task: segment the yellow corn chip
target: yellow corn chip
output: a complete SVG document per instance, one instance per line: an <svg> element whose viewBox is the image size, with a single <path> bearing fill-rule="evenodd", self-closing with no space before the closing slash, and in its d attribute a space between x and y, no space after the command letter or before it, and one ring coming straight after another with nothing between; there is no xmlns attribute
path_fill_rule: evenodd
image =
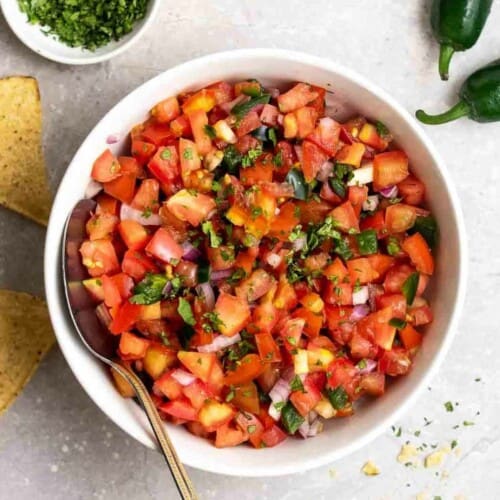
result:
<svg viewBox="0 0 500 500"><path fill-rule="evenodd" d="M5 411L29 380L43 357L47 353L54 341L51 325L46 304L42 299L23 293L6 290L0 290L0 414Z"/></svg>
<svg viewBox="0 0 500 500"><path fill-rule="evenodd" d="M0 203L6 207L34 220L40 224L47 225L52 199L47 183L41 143L41 132L42 126L40 97L37 82L33 77L9 77L0 80Z"/></svg>

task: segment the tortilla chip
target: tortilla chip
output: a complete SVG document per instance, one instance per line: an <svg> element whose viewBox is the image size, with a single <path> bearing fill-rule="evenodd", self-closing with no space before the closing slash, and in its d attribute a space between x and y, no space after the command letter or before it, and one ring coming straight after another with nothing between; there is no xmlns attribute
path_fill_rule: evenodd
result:
<svg viewBox="0 0 500 500"><path fill-rule="evenodd" d="M43 357L54 343L54 338L46 304L42 299L23 293L6 290L0 290L0 414L6 410L30 379Z"/></svg>
<svg viewBox="0 0 500 500"><path fill-rule="evenodd" d="M48 188L42 151L41 138L42 122L40 96L37 81L30 77L9 77L0 80L0 203L6 207L34 220L40 224L47 225L52 199Z"/></svg>

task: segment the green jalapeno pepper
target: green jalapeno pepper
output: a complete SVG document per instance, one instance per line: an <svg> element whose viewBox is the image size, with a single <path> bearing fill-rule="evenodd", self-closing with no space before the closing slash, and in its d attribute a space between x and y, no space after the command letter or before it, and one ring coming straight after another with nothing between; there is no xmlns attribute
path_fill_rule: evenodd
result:
<svg viewBox="0 0 500 500"><path fill-rule="evenodd" d="M439 71L442 80L448 80L449 65L454 52L468 50L476 43L483 29L489 14L493 0L434 0L432 5L431 16L431 24L434 35L440 44Z"/></svg>
<svg viewBox="0 0 500 500"><path fill-rule="evenodd" d="M429 115L422 110L416 111L416 117L422 122L426 124L432 125L444 123L466 116L475 121L480 122L491 122L500 120L500 59L478 70L468 77L463 84L459 93L460 100L457 104L447 111L438 115Z"/></svg>

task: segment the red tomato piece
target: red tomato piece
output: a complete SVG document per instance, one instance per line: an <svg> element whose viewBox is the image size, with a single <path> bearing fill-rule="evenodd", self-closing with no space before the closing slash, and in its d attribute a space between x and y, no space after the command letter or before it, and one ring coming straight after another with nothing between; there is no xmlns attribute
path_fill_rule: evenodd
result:
<svg viewBox="0 0 500 500"><path fill-rule="evenodd" d="M263 124L270 126L276 127L279 113L278 109L275 105L265 104L260 114L260 119Z"/></svg>
<svg viewBox="0 0 500 500"><path fill-rule="evenodd" d="M118 230L122 239L128 248L132 250L142 250L146 246L149 239L149 235L146 229L141 224L136 221L132 220L122 220L118 226Z"/></svg>
<svg viewBox="0 0 500 500"><path fill-rule="evenodd" d="M261 360L268 363L273 362L281 362L281 356L279 348L271 334L267 332L262 332L255 335L255 340Z"/></svg>
<svg viewBox="0 0 500 500"><path fill-rule="evenodd" d="M375 190L380 190L402 182L409 175L408 164L408 158L404 151L391 151L375 155L373 162L373 181Z"/></svg>
<svg viewBox="0 0 500 500"><path fill-rule="evenodd" d="M155 145L142 140L136 139L132 139L131 151L132 155L136 160L140 166L146 165L150 159L154 154L156 150L156 146Z"/></svg>
<svg viewBox="0 0 500 500"><path fill-rule="evenodd" d="M102 283L104 295L104 301L107 307L115 307L120 305L122 301L122 297L119 289L116 283L111 278L106 275L101 276Z"/></svg>
<svg viewBox="0 0 500 500"><path fill-rule="evenodd" d="M144 179L141 183L131 203L131 206L136 209L145 212L147 211L156 212L159 205L159 182L155 179Z"/></svg>
<svg viewBox="0 0 500 500"><path fill-rule="evenodd" d="M284 93L279 95L277 99L279 108L282 113L290 112L305 106L317 98L319 94L310 85L303 83L298 83L291 89Z"/></svg>
<svg viewBox="0 0 500 500"><path fill-rule="evenodd" d="M383 284L386 293L394 293L398 294L401 293L402 285L410 275L416 271L413 267L406 264L401 264L390 269L387 274ZM428 282L428 277L420 274L417 290L417 296L420 296L424 292Z"/></svg>
<svg viewBox="0 0 500 500"><path fill-rule="evenodd" d="M312 133L308 135L306 139L314 143L326 153L330 157L334 156L337 151L339 144L339 138L341 126L330 117L324 117L319 120L318 125Z"/></svg>
<svg viewBox="0 0 500 500"><path fill-rule="evenodd" d="M326 384L328 388L334 389L338 387L343 387L347 394L352 400L356 395L356 390L359 384L359 372L352 362L343 358L338 358L331 363L328 367L326 375L327 377L327 382Z"/></svg>
<svg viewBox="0 0 500 500"><path fill-rule="evenodd" d="M348 199L352 206L357 217L359 218L362 209L363 203L367 200L368 192L368 188L365 186L350 186L348 190Z"/></svg>
<svg viewBox="0 0 500 500"><path fill-rule="evenodd" d="M161 101L155 105L151 111L151 114L155 119L158 123L170 123L174 119L180 114L180 107L178 102L177 97L173 96Z"/></svg>
<svg viewBox="0 0 500 500"><path fill-rule="evenodd" d="M206 131L208 123L208 117L205 111L201 109L188 113L188 117L194 139L197 146L198 152L202 156L207 154L212 148L212 142Z"/></svg>
<svg viewBox="0 0 500 500"><path fill-rule="evenodd" d="M374 229L377 233L377 237L378 239L382 238L386 236L387 230L385 224L385 218L383 210L379 210L372 215L366 217L360 221L360 230L363 231L369 229Z"/></svg>
<svg viewBox="0 0 500 500"><path fill-rule="evenodd" d="M257 378L264 370L264 365L258 354L247 354L241 359L241 363L236 366L235 370L227 372L224 378L224 384L228 386L246 384Z"/></svg>
<svg viewBox="0 0 500 500"><path fill-rule="evenodd" d="M122 358L126 360L135 360L144 358L147 350L150 344L149 340L141 338L131 333L125 331L121 334L119 345L119 353Z"/></svg>
<svg viewBox="0 0 500 500"><path fill-rule="evenodd" d="M248 439L252 445L256 448L260 448L262 441L262 436L264 432L264 426L260 420L254 415L250 413L244 412L239 412L235 419L237 424L242 430L248 434Z"/></svg>
<svg viewBox="0 0 500 500"><path fill-rule="evenodd" d="M330 214L333 218L335 223L335 227L340 230L348 233L354 231L359 233L359 223L358 218L354 209L350 201L346 201L346 202L332 210Z"/></svg>
<svg viewBox="0 0 500 500"><path fill-rule="evenodd" d="M192 193L188 190L184 189L179 191L169 198L166 204L170 212L180 220L188 222L193 226L197 226L203 221L207 219L209 215L216 207L216 203L212 197L201 193Z"/></svg>
<svg viewBox="0 0 500 500"><path fill-rule="evenodd" d="M207 87L207 89L213 91L216 100L217 106L231 101L235 98L233 86L227 82L221 81L222 82L217 82Z"/></svg>
<svg viewBox="0 0 500 500"><path fill-rule="evenodd" d="M303 329L303 333L310 338L313 338L318 336L323 325L324 321L324 316L323 312L319 313L314 313L310 311L303 307L299 307L292 314L293 318L303 319L305 322Z"/></svg>
<svg viewBox="0 0 500 500"><path fill-rule="evenodd" d="M267 293L271 289L275 282L275 279L263 269L256 269L249 277L241 281L235 289L235 292L238 297L248 302L253 302L257 300Z"/></svg>
<svg viewBox="0 0 500 500"><path fill-rule="evenodd" d="M406 374L409 370L411 366L411 360L407 353L407 351L403 349L393 349L393 350L384 352L382 356L379 361L379 369L381 372L391 376L397 376Z"/></svg>
<svg viewBox="0 0 500 500"><path fill-rule="evenodd" d="M379 275L372 267L368 258L358 258L347 261L347 266L351 279L351 283L367 284L377 279Z"/></svg>
<svg viewBox="0 0 500 500"><path fill-rule="evenodd" d="M364 374L361 378L359 386L362 391L367 394L373 396L380 396L384 394L385 390L385 374L378 372L374 372L370 373Z"/></svg>
<svg viewBox="0 0 500 500"><path fill-rule="evenodd" d="M89 220L86 225L86 230L90 240L97 240L109 238L111 237L118 223L118 218L114 215L109 214L105 213L100 213L92 216Z"/></svg>
<svg viewBox="0 0 500 500"><path fill-rule="evenodd" d="M315 179L320 170L321 166L327 161L328 155L313 142L307 140L302 143L302 161L301 166L306 182L310 182Z"/></svg>
<svg viewBox="0 0 500 500"><path fill-rule="evenodd" d="M434 261L429 247L426 241L419 232L407 237L402 244L402 249L407 253L417 270L428 275L432 275L434 271Z"/></svg>
<svg viewBox="0 0 500 500"><path fill-rule="evenodd" d="M407 232L406 231L414 225L417 215L414 207L410 205L400 204L391 205L386 209L385 216L385 223L387 231L391 234Z"/></svg>
<svg viewBox="0 0 500 500"><path fill-rule="evenodd" d="M424 200L425 194L425 188L424 184L413 176L409 175L406 179L397 184L399 196L403 198L404 203L411 205L417 206L422 204Z"/></svg>
<svg viewBox="0 0 500 500"><path fill-rule="evenodd" d="M221 292L216 302L214 311L218 316L221 322L218 330L224 335L228 336L232 336L239 332L246 324L249 319L251 314L247 301L238 297L222 292Z"/></svg>
<svg viewBox="0 0 500 500"><path fill-rule="evenodd" d="M130 302L126 300L119 308L109 327L110 332L114 334L118 334L129 331L133 326L138 319L141 313L141 306Z"/></svg>
<svg viewBox="0 0 500 500"><path fill-rule="evenodd" d="M169 230L164 228L159 228L155 233L146 247L145 251L162 261L169 263L172 260L180 260L184 252L181 246L177 243Z"/></svg>
<svg viewBox="0 0 500 500"><path fill-rule="evenodd" d="M261 126L261 122L258 114L254 109L245 115L240 121L236 129L236 134L238 137L242 137L248 134Z"/></svg>
<svg viewBox="0 0 500 500"><path fill-rule="evenodd" d="M106 149L94 162L91 174L92 178L98 182L102 182L102 183L111 181L117 178L121 175L121 168L120 164L116 158L110 150Z"/></svg>
<svg viewBox="0 0 500 500"><path fill-rule="evenodd" d="M248 433L244 432L241 428L234 428L229 424L225 424L216 430L215 445L218 448L231 447L236 446L248 440Z"/></svg>
<svg viewBox="0 0 500 500"><path fill-rule="evenodd" d="M188 117L185 115L181 115L174 119L170 124L170 128L173 133L175 137L192 137L192 132L190 123Z"/></svg>
<svg viewBox="0 0 500 500"><path fill-rule="evenodd" d="M125 252L122 262L122 271L138 281L142 280L147 272L158 273L159 269L151 259L137 251L129 250Z"/></svg>
<svg viewBox="0 0 500 500"><path fill-rule="evenodd" d="M361 143L355 142L355 143L344 145L341 150L337 153L336 157L336 161L340 163L344 163L352 166L356 168L359 168L364 155L366 151L366 147Z"/></svg>
<svg viewBox="0 0 500 500"><path fill-rule="evenodd" d="M234 416L235 412L231 406L227 404L218 402L214 400L208 400L200 410L198 416L199 421L208 431L213 431L229 422Z"/></svg>
<svg viewBox="0 0 500 500"><path fill-rule="evenodd" d="M277 425L273 425L271 428L264 430L264 431L261 437L261 443L265 445L267 448L273 447L279 444L285 440L288 436Z"/></svg>
<svg viewBox="0 0 500 500"><path fill-rule="evenodd" d="M119 271L119 264L115 249L112 242L106 239L98 239L100 240L84 241L79 250L82 256L82 262L87 268L89 274L94 277L104 274L111 274Z"/></svg>
<svg viewBox="0 0 500 500"><path fill-rule="evenodd" d="M201 379L204 383L208 381L216 357L215 353L203 353L184 351L179 351L177 354L180 362L197 377Z"/></svg>
<svg viewBox="0 0 500 500"><path fill-rule="evenodd" d="M176 147L172 145L170 146L160 147L152 159L148 162L148 168L153 175L157 178L160 183L170 184L170 183L174 182L179 175L179 159Z"/></svg>
<svg viewBox="0 0 500 500"><path fill-rule="evenodd" d="M308 374L303 383L304 391L293 391L290 396L290 400L299 413L304 417L312 410L321 399L321 392Z"/></svg>
<svg viewBox="0 0 500 500"><path fill-rule="evenodd" d="M194 408L191 405L187 399L183 398L184 399L179 399L162 404L159 408L159 410L169 415L180 419L189 421L193 421L197 420L198 415L198 411Z"/></svg>

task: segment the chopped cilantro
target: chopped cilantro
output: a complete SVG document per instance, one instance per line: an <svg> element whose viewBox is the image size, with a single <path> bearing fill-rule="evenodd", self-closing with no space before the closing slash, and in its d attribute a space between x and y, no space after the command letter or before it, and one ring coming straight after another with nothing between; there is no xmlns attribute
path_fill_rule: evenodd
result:
<svg viewBox="0 0 500 500"><path fill-rule="evenodd" d="M224 155L222 164L225 169L231 174L236 174L240 165L242 161L242 156L239 152L234 145L230 144L224 150Z"/></svg>
<svg viewBox="0 0 500 500"><path fill-rule="evenodd" d="M451 401L448 401L444 403L444 406L447 412L452 412L454 411L454 407Z"/></svg>
<svg viewBox="0 0 500 500"><path fill-rule="evenodd" d="M336 245L334 249L334 252L344 259L346 261L353 257L353 253L349 245L348 240L344 238L337 241L336 240Z"/></svg>
<svg viewBox="0 0 500 500"><path fill-rule="evenodd" d="M273 156L273 161L272 159L273 164L277 167L281 167L283 164L283 155L281 150Z"/></svg>
<svg viewBox="0 0 500 500"><path fill-rule="evenodd" d="M255 162L262 154L262 145L261 147L260 145L253 149L250 149L242 158L241 164L243 168L246 168L252 166Z"/></svg>
<svg viewBox="0 0 500 500"><path fill-rule="evenodd" d="M454 449L458 444L457 439L456 441L455 439L451 441L451 449Z"/></svg>
<svg viewBox="0 0 500 500"><path fill-rule="evenodd" d="M221 244L223 239L219 236L218 236L215 230L211 221L207 221L203 222L201 227L204 234L208 235L209 237L210 243L210 247L214 248L218 248Z"/></svg>
<svg viewBox="0 0 500 500"><path fill-rule="evenodd" d="M167 284L168 279L165 275L148 273L143 280L138 283L134 288L134 295L129 300L132 304L148 305L160 301L163 295L163 290Z"/></svg>
<svg viewBox="0 0 500 500"><path fill-rule="evenodd" d="M208 312L203 314L203 319L207 320L208 322L209 323L204 323L203 328L206 331L218 331L220 327L220 326L224 326L224 323L220 318L217 312Z"/></svg>
<svg viewBox="0 0 500 500"><path fill-rule="evenodd" d="M373 229L368 229L356 235L356 240L358 245L359 251L361 255L368 255L372 254L377 253L378 249L377 232Z"/></svg>
<svg viewBox="0 0 500 500"><path fill-rule="evenodd" d="M463 421L463 426L471 426L475 425L475 423L471 421Z"/></svg>
<svg viewBox="0 0 500 500"><path fill-rule="evenodd" d="M305 420L297 411L293 405L289 402L284 405L281 411L281 420L284 427L289 434L294 434L304 422Z"/></svg>
<svg viewBox="0 0 500 500"><path fill-rule="evenodd" d="M240 268L237 268L231 275L227 280L227 283L233 285L237 283L242 279L246 277L246 273L244 269Z"/></svg>
<svg viewBox="0 0 500 500"><path fill-rule="evenodd" d="M412 304L415 298L418 286L419 280L419 272L415 272L410 274L403 284L401 290L405 298L408 305Z"/></svg>
<svg viewBox="0 0 500 500"><path fill-rule="evenodd" d="M181 297L178 305L177 310L180 316L181 316L185 323L193 327L196 323L190 303L185 299Z"/></svg>
<svg viewBox="0 0 500 500"><path fill-rule="evenodd" d="M216 133L214 128L212 125L206 124L204 127L204 131L207 136L211 139L215 139L216 137Z"/></svg>
<svg viewBox="0 0 500 500"><path fill-rule="evenodd" d="M386 248L389 255L393 256L398 254L401 250L401 246L400 248L399 242L396 237L392 236L390 236L387 240L386 244Z"/></svg>
<svg viewBox="0 0 500 500"><path fill-rule="evenodd" d="M332 389L327 388L326 391L329 400L333 407L337 410L343 409L345 407L349 400L348 396L345 390L341 385L336 388Z"/></svg>
<svg viewBox="0 0 500 500"><path fill-rule="evenodd" d="M297 375L296 374L292 380L291 379L290 385L290 389L293 391L298 391L305 392L305 390L302 382L299 376Z"/></svg>

